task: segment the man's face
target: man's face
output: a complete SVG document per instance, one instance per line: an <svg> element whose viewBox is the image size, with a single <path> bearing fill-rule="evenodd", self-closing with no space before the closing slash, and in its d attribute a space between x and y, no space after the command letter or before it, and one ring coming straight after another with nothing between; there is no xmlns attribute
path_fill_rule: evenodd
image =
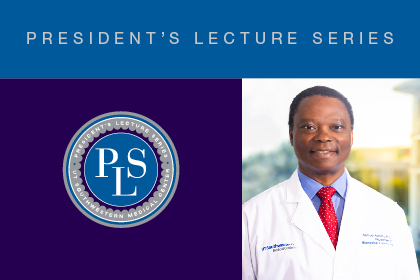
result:
<svg viewBox="0 0 420 280"><path fill-rule="evenodd" d="M344 171L344 162L349 155L353 140L353 134L351 128L351 123L349 114L345 106L339 99L330 97L316 96L307 97L303 99L297 109L294 119L294 125L293 130L289 130L290 140L298 160L300 170L307 175L314 174L321 174L334 173Z"/></svg>

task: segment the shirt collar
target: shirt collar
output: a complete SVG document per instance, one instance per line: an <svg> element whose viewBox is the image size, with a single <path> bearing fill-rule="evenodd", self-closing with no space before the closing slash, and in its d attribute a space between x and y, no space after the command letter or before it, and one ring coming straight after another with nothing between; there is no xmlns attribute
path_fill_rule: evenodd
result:
<svg viewBox="0 0 420 280"><path fill-rule="evenodd" d="M303 189L310 199L312 200L312 199L320 189L324 186L311 178L302 173L298 167L298 176ZM334 182L330 185L331 187L335 188L337 192L341 197L345 199L347 188L347 176L345 170L342 175Z"/></svg>

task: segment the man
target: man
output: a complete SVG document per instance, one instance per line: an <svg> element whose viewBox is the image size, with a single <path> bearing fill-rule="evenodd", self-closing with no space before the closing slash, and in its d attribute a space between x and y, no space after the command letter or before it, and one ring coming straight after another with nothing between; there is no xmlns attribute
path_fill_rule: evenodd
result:
<svg viewBox="0 0 420 280"><path fill-rule="evenodd" d="M333 89L318 86L305 90L296 96L290 107L289 118L289 137L298 161L298 168L290 179L267 190L244 204L242 218L242 279L382 279L420 279L412 239L403 210L393 201L365 185L350 177L344 165L352 147L354 118L351 105L343 95Z"/></svg>

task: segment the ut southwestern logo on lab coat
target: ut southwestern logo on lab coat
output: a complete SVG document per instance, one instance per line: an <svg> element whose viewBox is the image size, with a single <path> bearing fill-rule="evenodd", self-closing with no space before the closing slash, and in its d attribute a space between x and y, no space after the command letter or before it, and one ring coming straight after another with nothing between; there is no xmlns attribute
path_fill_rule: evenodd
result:
<svg viewBox="0 0 420 280"><path fill-rule="evenodd" d="M296 249L296 247L294 243L287 243L285 244L276 244L268 246L263 247L262 250L263 251L267 251L273 249L272 252L276 252L286 250L292 249Z"/></svg>
<svg viewBox="0 0 420 280"><path fill-rule="evenodd" d="M177 185L179 174L179 163L175 147L167 134L153 121L143 116L127 112L117 112L102 115L88 122L76 133L68 146L64 159L63 172L68 194L77 208L86 216L92 220L106 226L115 227L130 227L142 224L157 216L167 205L173 196Z"/></svg>

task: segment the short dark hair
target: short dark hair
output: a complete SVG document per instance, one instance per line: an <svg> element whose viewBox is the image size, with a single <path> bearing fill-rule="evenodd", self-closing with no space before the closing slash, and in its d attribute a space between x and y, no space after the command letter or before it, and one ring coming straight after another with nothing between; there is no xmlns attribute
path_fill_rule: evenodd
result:
<svg viewBox="0 0 420 280"><path fill-rule="evenodd" d="M351 123L351 129L353 130L354 123L354 119L352 107L347 98L339 92L333 89L323 86L316 86L306 89L298 94L293 100L290 106L288 124L290 129L293 130L294 122L294 117L296 113L298 107L302 100L305 98L317 95L322 96L331 97L339 99L345 106L349 114Z"/></svg>

